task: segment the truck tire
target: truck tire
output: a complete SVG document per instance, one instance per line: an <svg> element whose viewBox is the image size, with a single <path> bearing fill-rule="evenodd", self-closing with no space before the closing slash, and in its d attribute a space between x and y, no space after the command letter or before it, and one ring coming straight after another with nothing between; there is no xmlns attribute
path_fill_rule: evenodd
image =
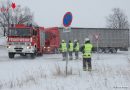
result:
<svg viewBox="0 0 130 90"><path fill-rule="evenodd" d="M26 54L20 54L20 56L26 56Z"/></svg>
<svg viewBox="0 0 130 90"><path fill-rule="evenodd" d="M14 58L14 55L16 54L12 53L8 53L9 58Z"/></svg>
<svg viewBox="0 0 130 90"><path fill-rule="evenodd" d="M109 48L105 48L104 53L109 53L110 51L110 49Z"/></svg>
<svg viewBox="0 0 130 90"><path fill-rule="evenodd" d="M111 53L117 53L117 49L116 48L112 48L111 51Z"/></svg>
<svg viewBox="0 0 130 90"><path fill-rule="evenodd" d="M35 53L31 53L30 56L33 60L36 56L36 54Z"/></svg>
<svg viewBox="0 0 130 90"><path fill-rule="evenodd" d="M103 48L99 48L98 51L99 53L103 53L104 52Z"/></svg>

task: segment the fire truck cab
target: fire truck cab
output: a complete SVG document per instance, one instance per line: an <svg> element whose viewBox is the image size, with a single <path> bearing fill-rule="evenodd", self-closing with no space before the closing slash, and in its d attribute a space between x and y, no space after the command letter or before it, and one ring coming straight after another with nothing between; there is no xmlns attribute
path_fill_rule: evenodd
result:
<svg viewBox="0 0 130 90"><path fill-rule="evenodd" d="M43 53L45 38L45 35L44 28L34 27L31 25L18 24L14 25L10 25L12 26L9 28L7 39L8 37L7 41L7 45L8 53L9 58L14 58L15 54L20 54L22 56L30 55L32 59L33 58L37 55L37 54L42 55Z"/></svg>

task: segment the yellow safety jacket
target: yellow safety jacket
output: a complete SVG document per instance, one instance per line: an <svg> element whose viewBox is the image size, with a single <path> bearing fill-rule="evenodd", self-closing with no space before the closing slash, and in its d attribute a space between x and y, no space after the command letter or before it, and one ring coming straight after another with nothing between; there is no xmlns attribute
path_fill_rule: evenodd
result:
<svg viewBox="0 0 130 90"><path fill-rule="evenodd" d="M91 56L93 46L91 45L93 44L88 43L86 44L84 44L84 49L83 58L91 58L92 54Z"/></svg>
<svg viewBox="0 0 130 90"><path fill-rule="evenodd" d="M61 47L60 48L61 52L66 52L67 51L67 47L66 43L61 43Z"/></svg>
<svg viewBox="0 0 130 90"><path fill-rule="evenodd" d="M73 43L69 43L69 48L68 49L69 51L73 51Z"/></svg>

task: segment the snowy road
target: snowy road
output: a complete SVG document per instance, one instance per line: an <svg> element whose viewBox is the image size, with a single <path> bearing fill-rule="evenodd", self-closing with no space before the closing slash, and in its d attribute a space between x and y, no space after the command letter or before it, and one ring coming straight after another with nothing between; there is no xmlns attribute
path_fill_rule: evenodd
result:
<svg viewBox="0 0 130 90"><path fill-rule="evenodd" d="M128 58L127 52L119 52L116 54L101 54L99 55L99 59L97 59L97 54L93 54L93 61L92 59L93 70L92 72L82 71L82 60L77 60L69 61L69 68L68 77L65 77L65 61L62 61L62 58L60 54L54 55L55 54L48 55L44 55L41 57L36 57L36 59L31 59L23 57L17 56L13 59L9 59L7 54L7 50L4 48L0 47L0 90L130 90L130 62Z"/></svg>

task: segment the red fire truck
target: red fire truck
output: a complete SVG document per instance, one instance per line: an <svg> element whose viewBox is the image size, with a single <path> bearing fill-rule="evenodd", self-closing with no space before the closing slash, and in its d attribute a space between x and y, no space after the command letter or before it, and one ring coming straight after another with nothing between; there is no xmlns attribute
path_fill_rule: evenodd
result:
<svg viewBox="0 0 130 90"><path fill-rule="evenodd" d="M43 29L45 30L45 40L44 53L49 53L47 54L52 53L58 53L59 52L58 49L60 45L60 34L58 28L59 27L50 27L52 28L47 28Z"/></svg>
<svg viewBox="0 0 130 90"><path fill-rule="evenodd" d="M44 28L40 27L41 28L37 27L34 27L30 25L29 27L29 25L27 26L23 24L18 24L16 25L11 25L10 29L9 27L8 37L7 44L8 54L9 58L14 58L15 54L20 54L22 56L30 55L33 59L36 55L42 55L44 50L45 37L45 33Z"/></svg>

